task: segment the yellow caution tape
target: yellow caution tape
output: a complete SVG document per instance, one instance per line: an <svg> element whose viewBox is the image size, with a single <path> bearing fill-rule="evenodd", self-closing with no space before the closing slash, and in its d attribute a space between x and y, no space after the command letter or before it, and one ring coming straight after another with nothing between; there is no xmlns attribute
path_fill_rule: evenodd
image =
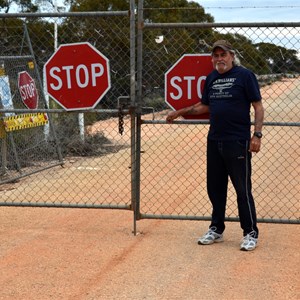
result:
<svg viewBox="0 0 300 300"><path fill-rule="evenodd" d="M48 118L46 113L33 113L29 114L23 114L5 117L2 118L2 123L0 127L4 128L5 132L9 132L22 129L35 127L40 126L42 126L48 123Z"/></svg>

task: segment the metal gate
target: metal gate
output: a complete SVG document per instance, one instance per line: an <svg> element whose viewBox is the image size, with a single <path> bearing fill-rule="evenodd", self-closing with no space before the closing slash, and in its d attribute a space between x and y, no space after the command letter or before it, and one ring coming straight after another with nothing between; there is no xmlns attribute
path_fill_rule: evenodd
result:
<svg viewBox="0 0 300 300"><path fill-rule="evenodd" d="M135 122L134 113L129 110L135 98L135 39L134 35L135 27L134 14L129 11L114 11L116 12L24 14L1 14L0 54L3 63L2 70L7 79L6 103L1 93L1 103L3 104L1 120L1 171L0 182L1 206L23 206L128 209L132 210L132 191L135 136L134 134ZM39 101L37 108L29 109L22 103L17 80L19 72L35 70L37 76L33 76L36 81L38 75L42 76L42 70L44 65L59 45L79 42L88 42L106 56L110 60L111 77L111 88L94 109L67 112L59 107L53 100L46 95L42 84L36 84ZM28 33L28 37L24 39L24 27ZM40 115L45 118L43 122L37 119ZM45 95L45 101L41 98Z"/></svg>
<svg viewBox="0 0 300 300"><path fill-rule="evenodd" d="M140 1L139 19L138 62L137 68L140 72L138 86L143 87L138 98L142 106L155 106L154 121L150 115L140 115L137 139L141 141L139 160L140 172L140 189L138 218L198 220L210 220L211 209L206 190L206 136L208 129L208 121L184 120L180 119L171 124L166 123L165 118L170 108L164 101L166 92L164 82L165 73L185 54L209 53L212 43L219 39L229 39L237 50L243 65L253 70L257 75L261 89L265 110L264 135L261 152L253 156L253 192L256 203L259 222L299 223L300 219L299 203L300 171L300 149L299 145L300 131L299 115L300 111L300 101L299 52L292 60L288 53L296 55L297 50L287 50L296 48L296 38L300 33L300 23L276 23L250 24L232 23L228 24L196 23L158 23L145 21L143 14L147 14L147 20L152 20L151 14L155 15L155 10L147 10ZM238 216L235 192L230 184L228 195L226 220L238 221ZM168 14L162 8L159 14ZM178 9L178 14L183 11Z"/></svg>

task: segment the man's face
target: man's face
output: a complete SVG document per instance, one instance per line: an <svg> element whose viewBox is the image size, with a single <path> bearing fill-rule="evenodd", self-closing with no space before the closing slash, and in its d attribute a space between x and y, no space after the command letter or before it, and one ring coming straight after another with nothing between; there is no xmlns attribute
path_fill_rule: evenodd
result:
<svg viewBox="0 0 300 300"><path fill-rule="evenodd" d="M221 74L222 74L228 71L233 67L233 63L234 55L228 51L226 51L221 48L216 48L212 55L212 59L213 67Z"/></svg>

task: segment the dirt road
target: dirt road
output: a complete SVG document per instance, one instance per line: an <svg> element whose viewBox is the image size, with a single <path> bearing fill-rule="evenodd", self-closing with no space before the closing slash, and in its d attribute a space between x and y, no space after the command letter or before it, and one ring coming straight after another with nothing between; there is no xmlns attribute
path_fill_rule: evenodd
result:
<svg viewBox="0 0 300 300"><path fill-rule="evenodd" d="M0 299L279 299L300 299L299 264L300 227L296 225L282 225L260 224L261 234L259 247L253 252L239 252L240 229L237 223L228 223L224 242L208 246L199 246L196 242L197 236L207 229L208 222L147 220L139 221L138 226L140 234L133 236L131 231L132 225L131 212L100 210L24 208L15 208L1 207L0 212L0 222L1 226L0 237Z"/></svg>

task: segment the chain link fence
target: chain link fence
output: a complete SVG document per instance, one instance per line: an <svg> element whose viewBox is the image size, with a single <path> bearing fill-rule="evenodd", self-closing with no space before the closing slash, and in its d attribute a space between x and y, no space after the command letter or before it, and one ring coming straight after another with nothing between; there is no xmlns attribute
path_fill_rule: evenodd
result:
<svg viewBox="0 0 300 300"><path fill-rule="evenodd" d="M1 172L0 183L1 205L14 206L29 206L107 208L131 209L131 163L131 128L122 121L126 118L130 104L131 72L130 58L131 54L130 19L128 11L105 13L28 14L4 16L1 23L0 47L1 77L6 79L6 85L1 94L2 111L1 126ZM94 109L66 112L44 91L43 67L59 45L87 42L109 59L111 87ZM27 94L37 93L37 103L28 107L20 89L20 75L23 71L29 74L36 87L36 91L30 90L30 84L27 85Z"/></svg>
<svg viewBox="0 0 300 300"><path fill-rule="evenodd" d="M165 73L185 54L207 54L213 42L220 38L229 39L237 50L243 65L253 70L258 77L266 110L263 144L263 148L253 159L253 191L256 202L259 222L276 222L299 223L299 181L300 175L299 130L300 96L299 81L300 65L294 49L299 49L300 24L211 24L206 23L180 24L164 24L144 21L140 7L137 25L132 26L135 16L130 12L33 14L1 16L0 53L1 107L1 171L0 182L1 206L36 206L133 209L137 218L210 219L211 209L206 191L206 137L209 121L179 120L167 125L165 118L170 108L165 99ZM96 107L87 111L64 112L44 91L43 67L58 46L79 42L89 42L109 59L110 65L111 88ZM37 106L33 109L27 108L18 85L19 73L25 71L34 79L39 97ZM234 190L230 187L228 197L227 220L238 220Z"/></svg>
<svg viewBox="0 0 300 300"><path fill-rule="evenodd" d="M206 137L209 127L205 120L195 120L181 119L169 125L164 121L171 106L168 102L168 94L165 75L185 54L209 54L212 44L219 39L228 39L235 49L242 65L252 70L257 76L261 89L265 111L264 134L261 151L253 156L253 192L257 207L258 221L263 222L276 222L299 223L300 216L299 207L300 200L299 191L300 154L299 150L300 126L299 118L300 108L299 46L300 24L277 23L269 24L251 24L159 23L145 22L141 34L140 47L141 79L143 90L141 100L143 106L154 107L155 120L141 116L141 171L140 218L189 219L198 219L207 220L212 213L206 190ZM229 187L226 215L227 220L238 221L238 216L235 192L231 183ZM146 7L143 12L149 18L153 10L148 11Z"/></svg>

